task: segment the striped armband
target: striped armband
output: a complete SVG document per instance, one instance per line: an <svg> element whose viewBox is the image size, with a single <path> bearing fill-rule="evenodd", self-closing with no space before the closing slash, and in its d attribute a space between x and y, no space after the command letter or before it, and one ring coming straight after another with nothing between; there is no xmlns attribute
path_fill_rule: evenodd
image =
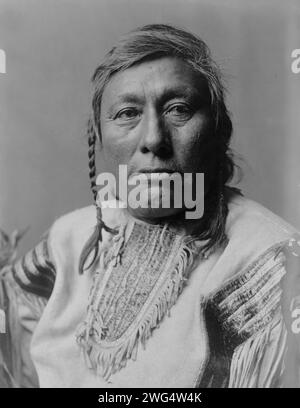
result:
<svg viewBox="0 0 300 408"><path fill-rule="evenodd" d="M26 254L26 255L13 265L12 269L13 277L19 286L26 291L42 297L49 298L52 292L54 285L56 272L55 267L50 255L48 244L48 236L46 236L37 246Z"/></svg>

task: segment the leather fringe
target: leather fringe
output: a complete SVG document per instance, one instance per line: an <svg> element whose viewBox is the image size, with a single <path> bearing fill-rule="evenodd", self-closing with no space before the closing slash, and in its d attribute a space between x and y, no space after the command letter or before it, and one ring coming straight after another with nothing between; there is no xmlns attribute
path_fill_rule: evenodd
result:
<svg viewBox="0 0 300 408"><path fill-rule="evenodd" d="M101 331L105 330L100 313L92 308L90 303L86 320L79 327L76 335L77 341L82 350L86 364L89 368L93 369L102 377L107 381L111 375L125 367L128 359L136 360L139 345L141 344L144 348L154 329L158 327L165 315L170 315L170 310L177 300L188 277L189 267L193 262L193 254L194 250L193 246L188 246L183 239L178 262L174 270L170 272L169 279L165 282L165 286L161 291L154 304L152 304L139 325L133 334L116 345L107 343L100 344L95 342L90 335L97 329L97 335L101 337ZM112 252L119 251L124 241L115 240L115 247Z"/></svg>

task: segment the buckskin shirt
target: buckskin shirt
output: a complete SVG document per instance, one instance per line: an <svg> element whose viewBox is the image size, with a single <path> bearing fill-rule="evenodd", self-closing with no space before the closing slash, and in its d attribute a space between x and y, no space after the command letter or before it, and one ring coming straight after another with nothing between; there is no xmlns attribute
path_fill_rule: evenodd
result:
<svg viewBox="0 0 300 408"><path fill-rule="evenodd" d="M299 348L290 363L286 353L290 335L283 313L282 290L290 255L296 259L299 236L295 229L260 204L240 196L235 196L230 200L226 228L229 243L206 258L198 256L201 243L165 226L148 224L130 217L123 208L103 208L103 219L107 225L118 228L119 233L114 237L104 231L98 261L81 276L78 272L79 256L95 224L96 216L94 207L83 208L66 215L56 221L38 246L12 267L4 269L2 284L9 300L8 317L12 349L10 366L17 383L22 386L65 387L278 387L283 385L285 372L299 356Z"/></svg>

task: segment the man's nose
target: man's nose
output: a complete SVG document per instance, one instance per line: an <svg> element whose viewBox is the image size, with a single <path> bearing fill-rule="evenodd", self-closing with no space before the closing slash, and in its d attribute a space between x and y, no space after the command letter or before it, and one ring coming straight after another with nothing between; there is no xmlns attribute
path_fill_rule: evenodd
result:
<svg viewBox="0 0 300 408"><path fill-rule="evenodd" d="M150 112L144 117L143 124L141 131L142 132L141 137L140 148L141 152L145 154L150 152L157 156L162 157L167 157L171 155L172 151L170 136L169 132L164 123L163 119L155 112Z"/></svg>

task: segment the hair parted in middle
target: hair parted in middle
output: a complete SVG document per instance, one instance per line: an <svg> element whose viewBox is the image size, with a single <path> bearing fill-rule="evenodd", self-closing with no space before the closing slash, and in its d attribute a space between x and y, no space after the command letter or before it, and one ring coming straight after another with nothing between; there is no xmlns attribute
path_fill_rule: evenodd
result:
<svg viewBox="0 0 300 408"><path fill-rule="evenodd" d="M209 105L210 119L213 124L210 136L215 139L215 152L217 164L213 181L209 191L205 196L205 206L211 210L204 214L204 222L198 235L199 239L208 240L202 250L211 253L218 247L227 242L225 227L228 210L229 194L241 194L238 189L231 188L230 193L225 188L226 183L230 181L234 174L235 164L229 146L232 134L232 123L225 102L225 89L221 79L221 73L219 68L212 58L209 48L204 41L185 30L164 24L151 24L134 30L123 36L112 49L108 52L103 61L96 69L92 77L93 92L91 113L87 126L89 169L90 184L95 204L97 195L96 178L96 167L95 160L97 143L102 144L100 116L102 96L105 88L112 76L146 60L152 60L164 57L176 57L188 64L206 83L209 93ZM102 239L101 229L104 229L113 234L118 232L108 227L103 221L100 207L96 205L97 211L97 224L93 233L84 247L80 257L79 266L79 273L83 273L83 269L88 269L94 262L98 254L99 243ZM88 257L94 251L92 261L86 266Z"/></svg>

